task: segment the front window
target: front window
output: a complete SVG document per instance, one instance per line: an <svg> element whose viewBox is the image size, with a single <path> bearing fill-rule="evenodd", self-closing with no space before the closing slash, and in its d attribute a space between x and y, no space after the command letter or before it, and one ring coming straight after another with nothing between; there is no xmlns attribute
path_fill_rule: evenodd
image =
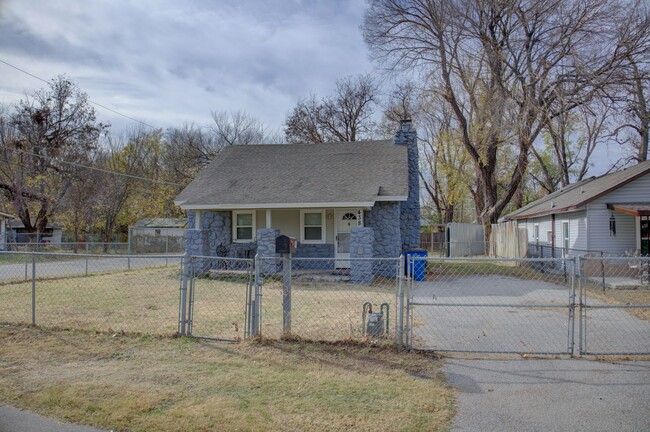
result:
<svg viewBox="0 0 650 432"><path fill-rule="evenodd" d="M254 242L255 224L255 211L233 211L233 242Z"/></svg>
<svg viewBox="0 0 650 432"><path fill-rule="evenodd" d="M641 245L640 251L642 255L650 255L650 216L640 216L640 238Z"/></svg>
<svg viewBox="0 0 650 432"><path fill-rule="evenodd" d="M310 211L304 210L301 213L301 241L305 243L325 243L325 210Z"/></svg>

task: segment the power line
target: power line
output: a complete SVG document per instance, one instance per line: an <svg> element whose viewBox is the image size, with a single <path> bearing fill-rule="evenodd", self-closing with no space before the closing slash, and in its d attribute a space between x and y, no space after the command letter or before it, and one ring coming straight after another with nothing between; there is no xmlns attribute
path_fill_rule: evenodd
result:
<svg viewBox="0 0 650 432"><path fill-rule="evenodd" d="M156 127L119 112L106 106L99 103L92 101L89 97L88 101L92 104L106 110L140 124L146 126L155 130L159 128ZM50 85L50 82L44 79L14 65L4 60L0 59L0 62L21 72L29 76L44 82Z"/></svg>
<svg viewBox="0 0 650 432"><path fill-rule="evenodd" d="M176 183L159 180L152 179L148 178L104 169L85 165L74 162L66 161L58 158L50 157L19 149L7 149L7 150L21 153L65 164L78 167L113 175L121 176L138 180L148 181L149 182L172 186L180 187L184 187L184 185Z"/></svg>

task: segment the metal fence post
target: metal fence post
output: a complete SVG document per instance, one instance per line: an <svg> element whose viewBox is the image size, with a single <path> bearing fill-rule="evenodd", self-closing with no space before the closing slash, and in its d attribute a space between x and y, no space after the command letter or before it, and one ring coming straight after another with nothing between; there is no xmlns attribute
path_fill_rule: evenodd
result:
<svg viewBox="0 0 650 432"><path fill-rule="evenodd" d="M571 279L570 289L569 306L569 321L568 350L570 355L573 356L574 354L575 340L574 341L575 335L575 281L576 265L577 257L572 257L573 265L573 270L570 275ZM566 261L565 264L566 267Z"/></svg>
<svg viewBox="0 0 650 432"><path fill-rule="evenodd" d="M187 274L184 263L184 258L181 258L180 288L179 307L179 335L184 336L186 333L186 325L187 291Z"/></svg>
<svg viewBox="0 0 650 432"><path fill-rule="evenodd" d="M252 336L256 337L256 336L260 335L262 326L261 325L261 310L262 312L261 303L261 290L260 286L261 284L260 265L259 254L256 254L254 260L254 299L252 300L251 313L251 318Z"/></svg>
<svg viewBox="0 0 650 432"><path fill-rule="evenodd" d="M407 290L408 292L407 296L406 313L406 322L405 349L410 351L411 347L411 328L412 312L411 307L412 286L411 275L412 261L414 257L413 255L406 255L406 267L405 271L406 275Z"/></svg>
<svg viewBox="0 0 650 432"><path fill-rule="evenodd" d="M586 288L584 282L584 272L582 271L583 261L583 257L579 257L580 276L579 281L579 298L580 296L579 305L579 354L583 353L585 348L583 344L583 339L585 335L583 333L585 324L583 314L587 313L585 308L586 304Z"/></svg>
<svg viewBox="0 0 650 432"><path fill-rule="evenodd" d="M282 301L283 315L283 335L287 336L287 335L291 334L291 263L291 254L283 254L283 297Z"/></svg>
<svg viewBox="0 0 650 432"><path fill-rule="evenodd" d="M405 261L404 256L402 253L399 258L398 270L398 316L396 336L396 342L398 350L402 350L403 346L404 316L404 289L405 267L404 269Z"/></svg>
<svg viewBox="0 0 650 432"><path fill-rule="evenodd" d="M192 336L193 318L194 301L195 291L195 264L196 262L195 257L191 257L189 264L190 265L189 272L189 292L187 295L188 298L187 303L187 318L185 322L187 336Z"/></svg>
<svg viewBox="0 0 650 432"><path fill-rule="evenodd" d="M31 297L32 302L31 306L32 310L32 325L36 325L36 256L32 254L32 299Z"/></svg>

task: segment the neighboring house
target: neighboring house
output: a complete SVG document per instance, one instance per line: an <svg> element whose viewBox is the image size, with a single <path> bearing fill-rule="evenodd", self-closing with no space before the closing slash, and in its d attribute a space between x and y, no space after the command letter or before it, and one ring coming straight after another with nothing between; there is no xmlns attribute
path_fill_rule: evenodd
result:
<svg viewBox="0 0 650 432"><path fill-rule="evenodd" d="M134 253L164 253L173 252L177 253L184 249L185 238L185 234L187 227L187 218L144 218L129 227L129 236L128 240L129 252Z"/></svg>
<svg viewBox="0 0 650 432"><path fill-rule="evenodd" d="M6 250L8 249L7 245L10 241L11 237L10 235L11 229L9 225L10 221L15 218L11 214L0 211L0 250Z"/></svg>
<svg viewBox="0 0 650 432"><path fill-rule="evenodd" d="M292 256L330 258L329 266L343 268L350 267L350 257L398 257L403 251L419 247L420 218L417 135L407 120L397 132L394 140L340 143L230 146L223 149L210 164L176 198L175 203L188 211L186 253L190 255L225 255L230 257L275 256L275 239L282 233L300 242Z"/></svg>
<svg viewBox="0 0 650 432"><path fill-rule="evenodd" d="M166 236L175 237L184 237L187 226L187 218L144 218L135 223L130 228L132 235Z"/></svg>
<svg viewBox="0 0 650 432"><path fill-rule="evenodd" d="M42 233L32 233L28 232L21 220L14 220L10 222L11 234L15 243L37 243L60 244L62 240L62 226L54 224L48 224L44 232Z"/></svg>
<svg viewBox="0 0 650 432"><path fill-rule="evenodd" d="M565 187L505 216L504 220L517 221L519 229L524 226L527 230L529 249L532 254L557 257L583 255L589 252L622 255L640 253L646 255L650 254L650 160L625 169L599 177L593 177Z"/></svg>

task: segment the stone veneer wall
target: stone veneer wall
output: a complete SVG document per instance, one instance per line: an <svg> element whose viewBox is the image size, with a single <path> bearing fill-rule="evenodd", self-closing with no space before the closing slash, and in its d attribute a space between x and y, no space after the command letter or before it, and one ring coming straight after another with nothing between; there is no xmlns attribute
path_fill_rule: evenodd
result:
<svg viewBox="0 0 650 432"><path fill-rule="evenodd" d="M275 243L277 238L280 234L280 230L269 228L259 229L256 231L257 241L257 254L259 258L260 273L264 275L276 273L281 270L282 262L280 253L276 253ZM275 258L273 259L263 259L265 258Z"/></svg>
<svg viewBox="0 0 650 432"><path fill-rule="evenodd" d="M197 216L195 211L188 211L188 229L186 234L185 256L187 261L190 256L216 256L216 247L221 244L228 245L232 242L231 221L231 213L228 211L200 211L199 229L195 229ZM195 270L202 273L207 271L212 268L217 266L216 260L201 260L197 262Z"/></svg>
<svg viewBox="0 0 650 432"><path fill-rule="evenodd" d="M400 202L400 218L401 244L402 250L406 250L420 247L420 229L419 170L417 134L415 129L411 127L410 122L403 122L401 128L396 132L395 141L395 145L406 145L408 156L408 177L409 183L408 187L409 193L407 201Z"/></svg>
<svg viewBox="0 0 650 432"><path fill-rule="evenodd" d="M374 233L373 249L374 257L388 258L399 257L402 251L402 245L400 227L400 202L376 202L372 209L365 212L364 219L364 226L373 229Z"/></svg>
<svg viewBox="0 0 650 432"><path fill-rule="evenodd" d="M351 228L350 237L350 255L352 259L350 262L350 280L354 283L372 283L373 279L373 268L374 262L371 260L355 260L355 258L373 258L374 232L372 228L364 227Z"/></svg>

